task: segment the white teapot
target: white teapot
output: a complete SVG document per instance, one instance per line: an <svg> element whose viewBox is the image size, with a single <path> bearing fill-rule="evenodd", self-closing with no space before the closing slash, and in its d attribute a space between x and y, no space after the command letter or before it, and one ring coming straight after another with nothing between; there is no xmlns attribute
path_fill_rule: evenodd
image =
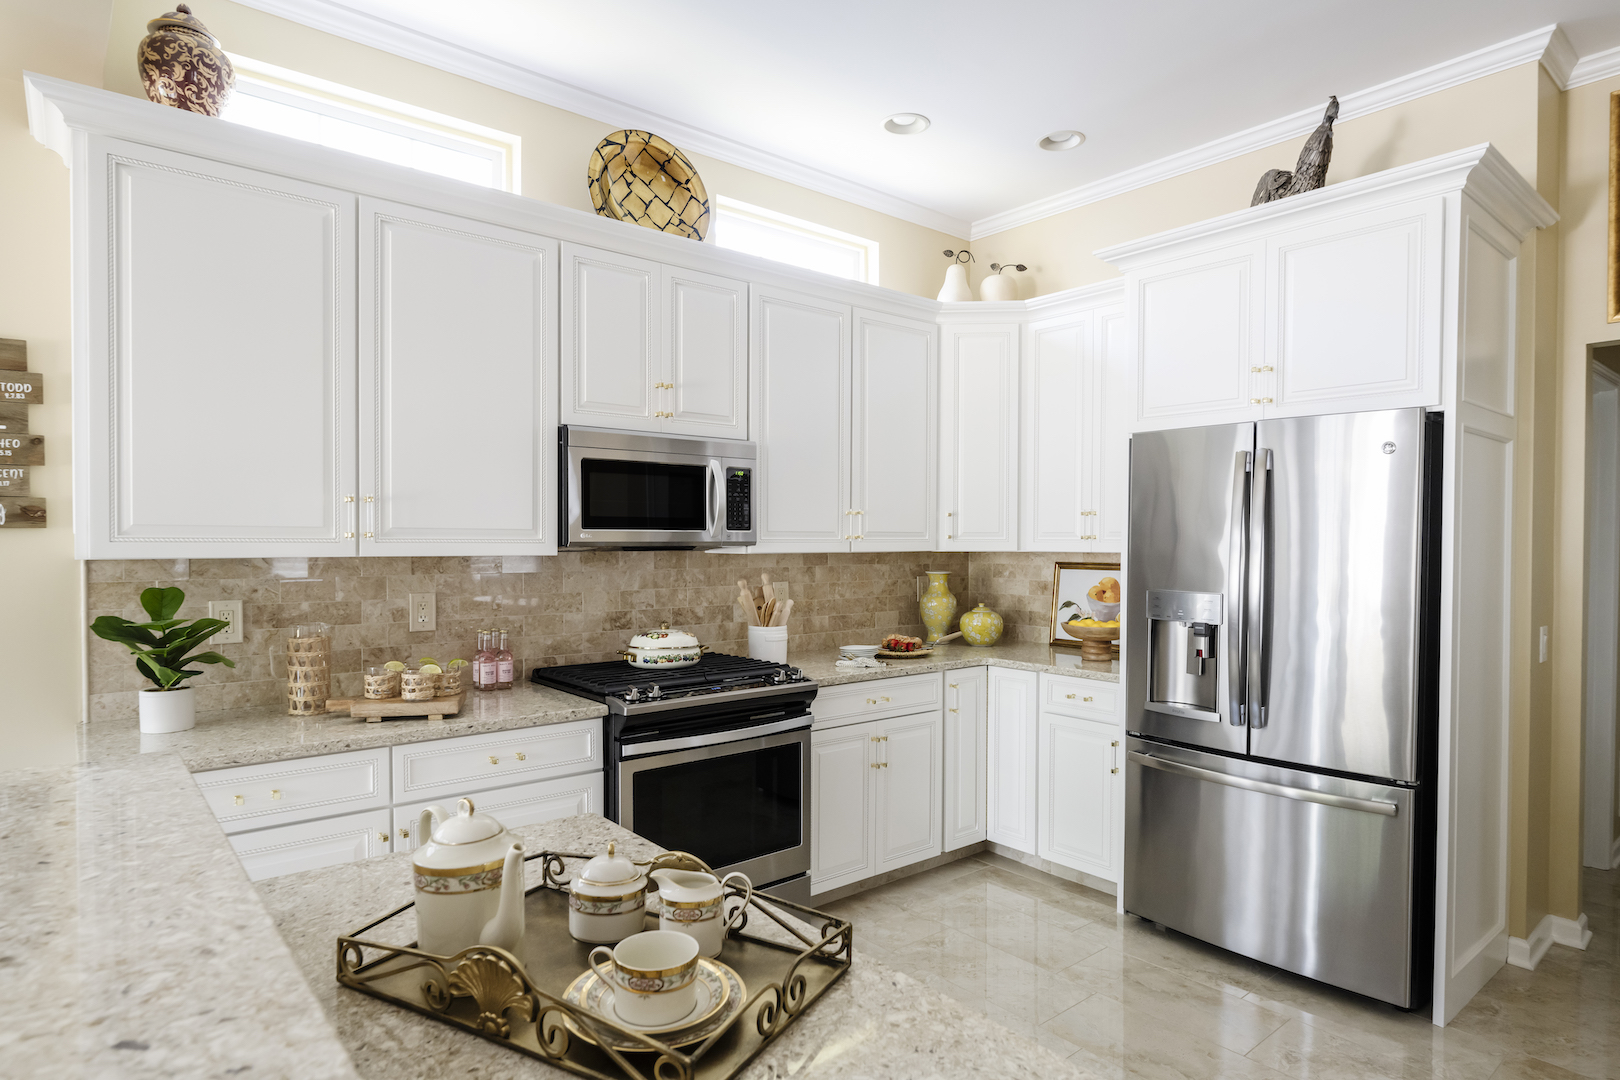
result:
<svg viewBox="0 0 1620 1080"><path fill-rule="evenodd" d="M609 842L607 853L595 856L576 874L570 885L569 906L569 932L578 941L597 944L615 944L644 929L647 877L626 855L616 854L616 844Z"/></svg>
<svg viewBox="0 0 1620 1080"><path fill-rule="evenodd" d="M418 949L448 957L479 944L491 945L515 952L523 936L525 895L522 844L491 815L476 812L473 802L463 797L453 817L438 805L428 806L420 815L417 834L425 840L413 853Z"/></svg>

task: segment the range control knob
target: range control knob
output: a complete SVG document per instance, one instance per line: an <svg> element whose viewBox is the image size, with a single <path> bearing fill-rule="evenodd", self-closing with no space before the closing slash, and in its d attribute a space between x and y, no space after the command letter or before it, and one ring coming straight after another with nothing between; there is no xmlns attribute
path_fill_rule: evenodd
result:
<svg viewBox="0 0 1620 1080"><path fill-rule="evenodd" d="M639 688L635 687L630 687L622 696L625 703L634 703L641 700L641 692Z"/></svg>
<svg viewBox="0 0 1620 1080"><path fill-rule="evenodd" d="M646 690L646 698L653 701L660 700L663 694L659 685L653 684Z"/></svg>

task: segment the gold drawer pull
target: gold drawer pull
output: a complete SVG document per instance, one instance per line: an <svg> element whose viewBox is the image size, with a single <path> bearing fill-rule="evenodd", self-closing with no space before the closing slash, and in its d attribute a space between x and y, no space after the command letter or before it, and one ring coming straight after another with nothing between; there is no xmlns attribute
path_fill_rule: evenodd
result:
<svg viewBox="0 0 1620 1080"><path fill-rule="evenodd" d="M959 689L959 684L952 683L947 685L952 689Z"/></svg>
<svg viewBox="0 0 1620 1080"><path fill-rule="evenodd" d="M389 834L385 832L379 832L378 837L379 841L385 844L390 842Z"/></svg>
<svg viewBox="0 0 1620 1080"><path fill-rule="evenodd" d="M877 704L877 700L873 698L866 699L866 704L873 705Z"/></svg>
<svg viewBox="0 0 1620 1080"><path fill-rule="evenodd" d="M872 763L869 767L873 769L878 769L882 767L880 763Z"/></svg>
<svg viewBox="0 0 1620 1080"><path fill-rule="evenodd" d="M1071 700L1076 698L1078 696L1074 693L1066 694L1066 698Z"/></svg>
<svg viewBox="0 0 1620 1080"><path fill-rule="evenodd" d="M1086 696L1082 698L1082 701L1087 702L1093 702L1093 696Z"/></svg>
<svg viewBox="0 0 1620 1080"><path fill-rule="evenodd" d="M244 797L240 795L235 795L233 798L234 805L240 806L244 805Z"/></svg>
<svg viewBox="0 0 1620 1080"><path fill-rule="evenodd" d="M526 760L526 755L521 752L517 752L515 756L517 760L522 761Z"/></svg>
<svg viewBox="0 0 1620 1080"><path fill-rule="evenodd" d="M869 741L876 742L880 742L881 738L877 736L871 736Z"/></svg>
<svg viewBox="0 0 1620 1080"><path fill-rule="evenodd" d="M403 839L409 839L410 835L410 831L409 828L400 828L398 831L399 837Z"/></svg>
<svg viewBox="0 0 1620 1080"><path fill-rule="evenodd" d="M488 759L491 764L499 764L497 756L491 755Z"/></svg>
<svg viewBox="0 0 1620 1080"><path fill-rule="evenodd" d="M879 698L880 702L889 703L892 699L886 696L884 696Z"/></svg>
<svg viewBox="0 0 1620 1080"><path fill-rule="evenodd" d="M959 713L959 709L955 708L950 708L947 712L954 713Z"/></svg>
<svg viewBox="0 0 1620 1080"><path fill-rule="evenodd" d="M882 736L878 741L885 742L889 741L889 736Z"/></svg>
<svg viewBox="0 0 1620 1080"><path fill-rule="evenodd" d="M278 789L272 789L270 793L271 800L279 801L282 797L282 792Z"/></svg>

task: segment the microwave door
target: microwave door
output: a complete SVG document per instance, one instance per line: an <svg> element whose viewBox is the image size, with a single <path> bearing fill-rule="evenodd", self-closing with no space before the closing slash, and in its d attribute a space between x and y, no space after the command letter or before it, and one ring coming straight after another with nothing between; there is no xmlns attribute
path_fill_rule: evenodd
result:
<svg viewBox="0 0 1620 1080"><path fill-rule="evenodd" d="M713 470L709 463L657 460L637 454L611 454L581 449L572 465L570 542L605 544L699 544L709 535L715 500Z"/></svg>

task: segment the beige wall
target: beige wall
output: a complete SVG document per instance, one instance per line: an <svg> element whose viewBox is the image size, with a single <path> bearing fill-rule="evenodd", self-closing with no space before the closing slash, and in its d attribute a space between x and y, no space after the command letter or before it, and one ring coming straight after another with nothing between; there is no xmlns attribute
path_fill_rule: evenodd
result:
<svg viewBox="0 0 1620 1080"><path fill-rule="evenodd" d="M99 81L110 4L101 0L54 0L50 3L8 3L0 32L0 242L0 337L27 340L31 369L44 376L45 404L29 406L30 432L45 435L47 465L33 470L32 492L47 499L49 525L43 530L0 529L0 656L17 676L0 683L0 766L25 766L66 762L76 757L75 725L80 715L82 641L79 566L73 557L71 532L69 215L67 170L61 159L29 135L21 78L24 69L94 84Z"/></svg>
<svg viewBox="0 0 1620 1080"><path fill-rule="evenodd" d="M192 8L229 51L518 135L522 138L521 168L523 195L589 212L591 208L585 182L587 161L594 146L615 127L224 0L202 0ZM963 246L960 239L696 153L693 158L711 195L723 194L880 242L880 284L893 289L933 297L943 277L943 249ZM106 41L104 69L94 81L118 92L144 98L134 59L136 45L157 10L149 0L113 0L111 32Z"/></svg>
<svg viewBox="0 0 1620 1080"><path fill-rule="evenodd" d="M1118 271L1092 256L1094 250L1201 221L1247 207L1259 177L1269 168L1291 168L1306 137L1302 137L971 242L975 290L991 263L1023 263L1031 269L1019 277L1021 297L1027 298L1115 277ZM1489 141L1529 178L1536 174L1536 107L1539 64L1527 64L1336 125L1334 153L1328 181L1335 183Z"/></svg>

